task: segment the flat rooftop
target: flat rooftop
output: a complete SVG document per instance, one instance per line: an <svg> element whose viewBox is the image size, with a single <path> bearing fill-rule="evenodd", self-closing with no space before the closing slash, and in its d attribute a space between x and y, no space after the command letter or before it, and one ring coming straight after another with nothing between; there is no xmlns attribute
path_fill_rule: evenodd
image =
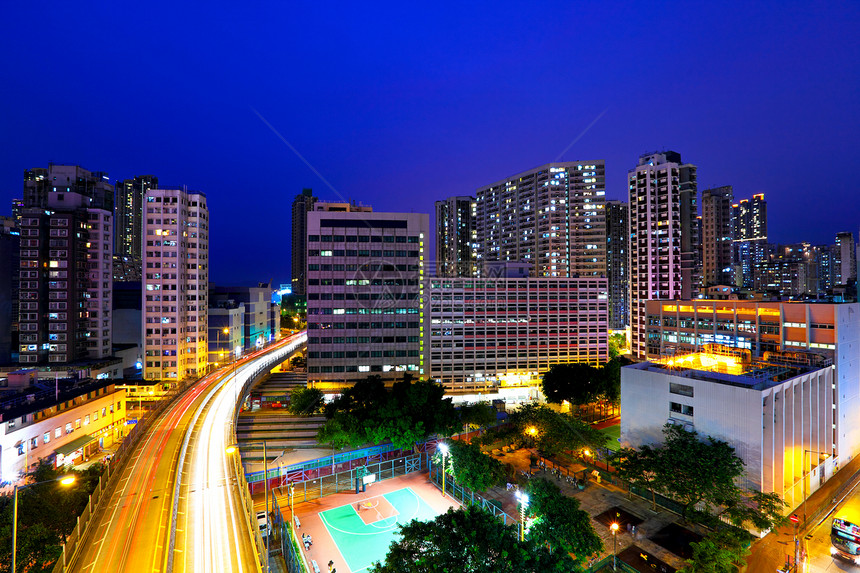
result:
<svg viewBox="0 0 860 573"><path fill-rule="evenodd" d="M779 384L786 380L829 366L831 362L822 356L810 353L780 353L766 354L765 359L752 359L747 351L713 345L712 349L675 356L669 356L629 366L627 367L676 375L682 377L760 390Z"/></svg>

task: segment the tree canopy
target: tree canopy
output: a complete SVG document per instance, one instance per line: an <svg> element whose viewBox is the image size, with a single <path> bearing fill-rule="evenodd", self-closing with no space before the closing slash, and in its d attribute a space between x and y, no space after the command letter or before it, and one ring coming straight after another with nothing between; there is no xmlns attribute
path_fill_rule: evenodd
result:
<svg viewBox="0 0 860 573"><path fill-rule="evenodd" d="M530 539L520 542L516 525L505 525L496 517L476 506L470 506L456 510L450 509L432 521L424 522L416 520L399 527L400 538L391 544L384 562L373 564L368 573L428 573L432 572L459 573L524 573L554 571L565 571L563 560L565 556L553 555L543 546Z"/></svg>
<svg viewBox="0 0 860 573"><path fill-rule="evenodd" d="M474 404L464 404L458 408L460 418L462 426L480 429L485 428L496 422L497 418L497 411L492 405L486 402L481 402Z"/></svg>
<svg viewBox="0 0 860 573"><path fill-rule="evenodd" d="M447 442L451 456L446 463L446 473L450 474L461 484L475 491L483 492L501 482L505 476L505 471L501 462L495 458L483 453L478 445L459 440L451 440ZM442 463L440 459L433 463Z"/></svg>
<svg viewBox="0 0 860 573"><path fill-rule="evenodd" d="M693 556L686 561L686 565L677 573L735 573L744 563L745 557L750 554L749 546L751 541L750 534L742 530L722 527L710 533L700 542L694 542L690 544L693 550Z"/></svg>
<svg viewBox="0 0 860 573"><path fill-rule="evenodd" d="M324 395L322 391L315 388L300 387L292 390L290 394L289 408L288 409L291 414L298 415L307 415L316 413L322 410L324 403L323 399Z"/></svg>
<svg viewBox="0 0 860 573"><path fill-rule="evenodd" d="M550 551L564 561L566 556L567 571L578 570L590 556L603 550L603 543L595 531L588 513L580 509L579 501L575 498L563 495L555 483L542 478L531 479L529 486L530 502L528 508L528 514L534 517L529 529L528 538L541 545L548 547Z"/></svg>
<svg viewBox="0 0 860 573"><path fill-rule="evenodd" d="M390 391L379 376L373 376L358 382L325 407L326 424L319 430L318 440L339 447L357 447L369 443L378 444L387 440L404 449L411 449L416 442L420 442L435 434L448 435L457 431L461 424L449 398L444 398L444 389L439 385L426 381L413 382L408 375L401 381L395 382Z"/></svg>
<svg viewBox="0 0 860 573"><path fill-rule="evenodd" d="M545 456L551 456L566 450L574 450L586 447L604 447L608 437L588 424L579 420L568 414L558 412L544 405L532 404L526 404L510 415L509 419L514 427L522 434L533 436L535 445L540 453Z"/></svg>
<svg viewBox="0 0 860 573"><path fill-rule="evenodd" d="M777 494L748 491L736 484L744 472L744 463L736 454L734 448L727 443L709 436L703 439L697 433L668 423L664 428L664 443L657 446L644 446L638 449L625 448L618 451L610 460L621 478L641 487L663 493L684 504L684 517L691 517L690 512L702 502L705 511L692 517L719 523L716 517L724 516L737 527L751 526L763 531L784 523L785 517L781 514L785 504Z"/></svg>
<svg viewBox="0 0 860 573"><path fill-rule="evenodd" d="M599 367L583 363L555 364L542 376L542 390L548 402L559 404L566 400L575 405L584 405L600 400L606 400L612 402L617 402L620 396L620 368L631 362L623 357L616 357Z"/></svg>
<svg viewBox="0 0 860 573"><path fill-rule="evenodd" d="M19 569L35 573L51 571L56 560L61 554L61 544L76 525L77 518L86 506L90 494L94 491L104 467L98 463L82 471L59 471L47 463L41 463L30 475L29 483L45 482L18 491L18 550L17 557ZM0 572L11 571L13 500L11 495L0 496ZM62 486L55 480L68 474L74 474L77 480L70 486Z"/></svg>

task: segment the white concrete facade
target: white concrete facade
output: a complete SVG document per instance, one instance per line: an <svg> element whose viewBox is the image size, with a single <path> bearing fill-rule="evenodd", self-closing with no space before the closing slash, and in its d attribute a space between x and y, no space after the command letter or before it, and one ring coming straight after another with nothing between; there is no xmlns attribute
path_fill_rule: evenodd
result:
<svg viewBox="0 0 860 573"><path fill-rule="evenodd" d="M839 465L844 465L860 453L860 303L772 302L746 300L695 300L691 301L647 301L647 357L652 359L699 350L706 344L715 343L750 350L753 357L763 357L766 351L809 352L831 359L835 367L834 378L837 388L836 404L838 433L835 456Z"/></svg>
<svg viewBox="0 0 860 573"><path fill-rule="evenodd" d="M666 423L677 424L698 432L703 439L708 436L725 441L732 446L745 465L743 487L765 492L776 492L789 504L789 510L798 506L806 495L814 491L838 469L838 460L831 454L836 450L834 423L834 367L830 365L805 371L779 382L764 381L755 385L741 382L744 377L693 370L677 370L646 362L622 368L621 389L621 441L624 446L637 447L662 443L662 428Z"/></svg>

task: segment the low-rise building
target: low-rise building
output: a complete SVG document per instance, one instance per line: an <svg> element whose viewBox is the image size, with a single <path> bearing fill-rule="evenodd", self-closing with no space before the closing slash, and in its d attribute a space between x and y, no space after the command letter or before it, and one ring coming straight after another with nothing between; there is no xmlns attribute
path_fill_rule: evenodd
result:
<svg viewBox="0 0 860 573"><path fill-rule="evenodd" d="M641 363L622 368L621 387L621 441L624 446L637 447L661 443L664 424L674 424L729 443L745 464L744 487L759 491L777 493L787 502L789 509L795 508L837 470L840 464L836 440L835 369L831 360L818 355L803 353L767 352L763 360L753 360L749 351L708 344L704 351Z"/></svg>
<svg viewBox="0 0 860 573"><path fill-rule="evenodd" d="M116 388L113 382L98 380L83 384L72 385L59 380L50 386L43 384L21 392L17 398L7 399L0 411L0 482L14 481L31 469L41 460L52 460L56 466L70 465L82 461L103 447L110 446L123 438L125 425L125 390Z"/></svg>

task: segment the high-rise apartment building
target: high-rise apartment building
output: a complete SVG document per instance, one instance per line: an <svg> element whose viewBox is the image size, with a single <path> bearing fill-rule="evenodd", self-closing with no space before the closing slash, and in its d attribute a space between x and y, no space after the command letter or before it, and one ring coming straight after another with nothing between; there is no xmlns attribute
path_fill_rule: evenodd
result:
<svg viewBox="0 0 860 573"><path fill-rule="evenodd" d="M435 202L436 228L436 275L442 277L471 277L477 275L477 249L478 243L476 222L477 206L475 198L468 196L456 196Z"/></svg>
<svg viewBox="0 0 860 573"><path fill-rule="evenodd" d="M767 241L767 204L764 198L764 194L756 194L750 199L744 199L732 205L732 216L734 233L733 246L733 257L735 268L735 285L745 288L754 288L755 266L765 261L767 254L765 245Z"/></svg>
<svg viewBox="0 0 860 573"><path fill-rule="evenodd" d="M173 189L149 189L144 196L143 235L143 259L144 285L142 290L144 357L144 378L154 380L179 380L196 377L206 370L208 364L207 343L207 321L209 265L209 216L206 197L202 192Z"/></svg>
<svg viewBox="0 0 860 573"><path fill-rule="evenodd" d="M606 201L606 258L607 262L609 329L614 330L624 329L629 322L628 297L629 273L628 267L629 247L629 211L627 203L620 201Z"/></svg>
<svg viewBox="0 0 860 573"><path fill-rule="evenodd" d="M117 183L115 209L115 221L114 250L115 254L121 262L122 276L114 276L115 280L139 280L141 272L140 262L142 257L142 228L143 198L148 190L158 188L158 178L152 175L142 175Z"/></svg>
<svg viewBox="0 0 860 573"><path fill-rule="evenodd" d="M418 377L429 374L426 358L425 265L427 260L426 243L429 232L428 214L311 211L308 215L308 288L307 292L308 346L308 381L351 383L376 373L386 379L401 378L406 372Z"/></svg>
<svg viewBox="0 0 860 573"><path fill-rule="evenodd" d="M628 171L630 236L630 283L629 298L632 333L632 352L634 356L644 356L646 327L645 301L655 299L691 298L697 291L698 279L695 228L697 216L696 200L696 166L682 163L680 154L671 151L641 155L637 167Z"/></svg>
<svg viewBox="0 0 860 573"><path fill-rule="evenodd" d="M732 258L734 230L732 214L733 193L731 185L703 190L702 195L702 226L701 230L702 244L702 286L733 284L733 256Z"/></svg>
<svg viewBox="0 0 860 573"><path fill-rule="evenodd" d="M51 164L47 169L39 168L26 171L24 178L24 206L21 213L21 229L19 273L19 364L56 363L68 363L90 358L103 358L111 355L112 251L114 190L105 173L92 172L77 166Z"/></svg>
<svg viewBox="0 0 860 573"><path fill-rule="evenodd" d="M292 294L305 297L307 282L307 215L317 200L313 195L312 189L307 188L302 190L302 193L296 196L292 204L291 253L291 278Z"/></svg>
<svg viewBox="0 0 860 573"><path fill-rule="evenodd" d="M478 251L479 269L484 261L524 261L533 265L534 277L606 276L605 227L605 165L603 159L591 161L550 163L478 189L476 193Z"/></svg>
<svg viewBox="0 0 860 573"><path fill-rule="evenodd" d="M845 285L851 281L857 279L857 269L856 248L853 233L849 232L841 232L836 235L835 251L836 257L835 263L836 277L836 284Z"/></svg>

